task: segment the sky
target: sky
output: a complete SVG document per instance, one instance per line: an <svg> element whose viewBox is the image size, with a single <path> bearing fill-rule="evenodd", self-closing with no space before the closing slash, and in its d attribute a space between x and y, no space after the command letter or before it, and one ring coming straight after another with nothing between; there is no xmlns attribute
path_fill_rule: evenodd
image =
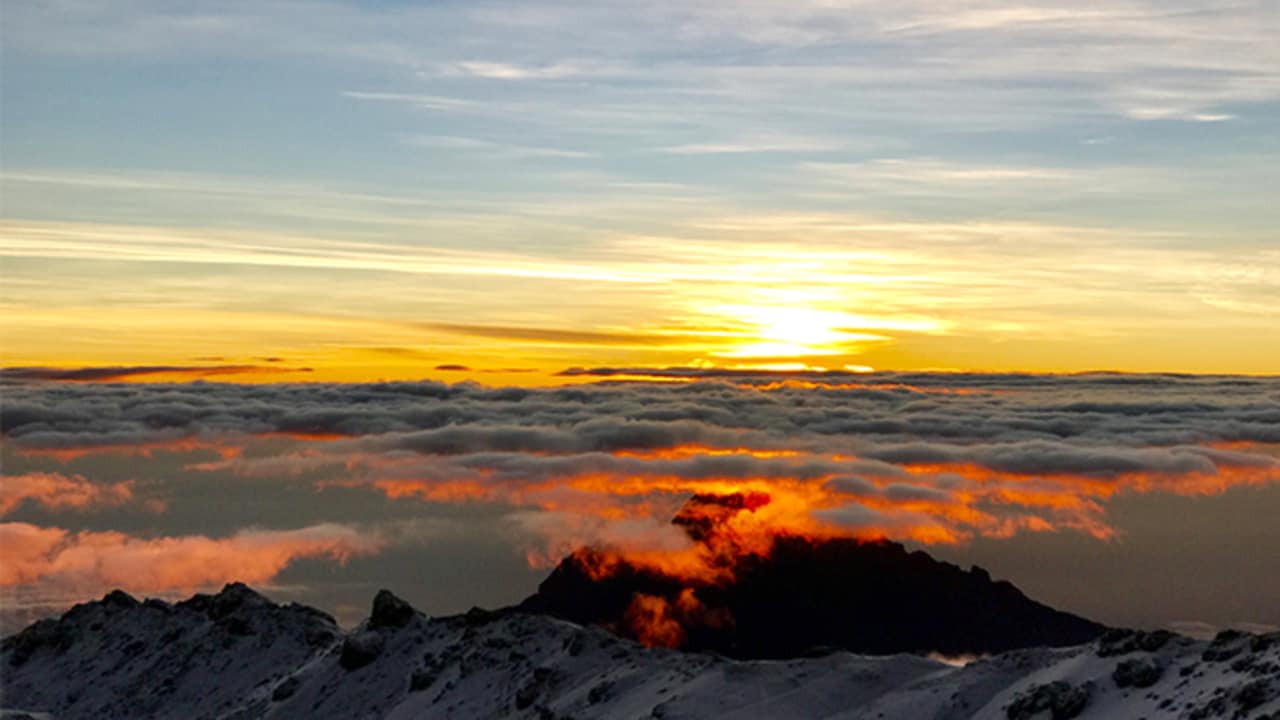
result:
<svg viewBox="0 0 1280 720"><path fill-rule="evenodd" d="M499 384L550 384L562 368L637 365L1068 371L1274 372L1280 351L1280 211L1277 206L1280 14L1274 3L714 2L578 3L14 1L5 8L0 306L6 313L0 359L6 366L192 366L237 381L469 378Z"/></svg>
<svg viewBox="0 0 1280 720"><path fill-rule="evenodd" d="M1151 627L1280 627L1280 586L1268 562L1280 540L1280 202L1280 4L1269 1L1055 3L787 0L598 3L9 0L0 19L0 520L0 631L112 588L172 597L239 579L358 621L375 589L388 585L430 613L518 602L564 553L586 542L645 557L688 557L691 548L667 521L694 492L762 492L770 502L742 516L743 532L893 538L963 565L978 563L1044 602L1106 622Z"/></svg>

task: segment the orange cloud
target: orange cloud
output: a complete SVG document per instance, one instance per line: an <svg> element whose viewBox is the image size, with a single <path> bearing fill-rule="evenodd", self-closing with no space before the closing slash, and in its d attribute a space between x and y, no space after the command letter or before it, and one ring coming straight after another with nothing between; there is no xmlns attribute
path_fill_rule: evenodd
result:
<svg viewBox="0 0 1280 720"><path fill-rule="evenodd" d="M559 524L540 527L549 547L529 552L532 561L541 563L580 544L607 544L624 551L636 564L691 567L706 566L706 558L677 557L667 542L657 551L633 537L620 545L601 529L604 524L642 517L660 526L691 495L761 494L770 500L732 518L722 531L743 552L763 551L778 532L816 537L897 538L928 544L954 544L978 536L1005 538L1021 532L1075 531L1108 541L1117 535L1106 519L1105 503L1119 493L1166 492L1184 494L1217 494L1232 487L1275 481L1280 475L1270 459L1219 457L1207 462L1213 470L1086 473L1038 473L997 470L978 463L915 463L870 465L856 456L761 448L680 445L656 450L622 450L609 454L620 461L615 470L571 471L539 475L531 464L527 474L510 470L505 459L469 461L450 478L448 458L398 455L394 458L364 457L371 480L348 478L334 484L372 487L392 498L417 498L432 502L496 502L557 515ZM729 456L760 462L763 475L681 474L695 460ZM862 476L841 482L837 471L842 466L862 468ZM569 524L564 517L595 518L589 523ZM832 469L813 474L813 467ZM429 470L415 478L416 468Z"/></svg>
<svg viewBox="0 0 1280 720"><path fill-rule="evenodd" d="M999 388L977 388L925 386L902 383L866 382L819 382L800 379L785 379L752 386L755 390L768 391L780 389L860 390L899 391L921 394L977 396L1012 394L1015 390ZM647 380L651 379L642 375L638 377Z"/></svg>
<svg viewBox="0 0 1280 720"><path fill-rule="evenodd" d="M22 523L0 523L0 546L5 547L5 562L0 565L0 586L40 584L94 591L117 587L140 593L204 587L230 581L263 582L271 579L297 558L328 558L342 563L353 557L374 554L382 547L382 540L342 525L322 524L291 530L245 530L224 539L195 536L140 538L117 532L77 532Z"/></svg>
<svg viewBox="0 0 1280 720"><path fill-rule="evenodd" d="M227 433L211 436L186 436L154 440L114 443L88 443L66 447L35 447L16 444L16 451L23 456L51 458L63 463L94 455L120 455L153 458L157 452L181 454L202 451L211 451L217 454L224 463L242 456L247 448L257 443L271 441L291 441L299 443L319 443L348 439L348 435L332 432L271 431L259 433ZM217 465L207 464L206 469L214 469Z"/></svg>
<svg viewBox="0 0 1280 720"><path fill-rule="evenodd" d="M0 367L0 379L46 382L101 382L108 383L131 382L179 382L212 377L243 375L277 374L289 372L311 372L311 368L287 368L253 365L206 365L190 366L168 365L125 366L57 367Z"/></svg>
<svg viewBox="0 0 1280 720"><path fill-rule="evenodd" d="M683 626L675 617L672 609L666 599L660 596L637 593L633 597L631 602L624 615L623 621L641 643L651 647L655 646L675 648L684 644L685 634Z"/></svg>
<svg viewBox="0 0 1280 720"><path fill-rule="evenodd" d="M95 455L120 455L153 458L156 452L187 453L205 450L211 450L223 458L228 459L239 456L243 449L230 438L179 437L171 439L124 443L85 444L69 447L60 447L52 448L19 446L17 450L20 455L31 457L47 457L63 463L68 463L80 458Z"/></svg>
<svg viewBox="0 0 1280 720"><path fill-rule="evenodd" d="M92 506L112 506L125 503L133 498L131 482L104 484L93 484L80 475L66 476L56 473L29 473L22 475L10 475L0 476L0 515L8 514L27 501L32 501L51 509L83 509Z"/></svg>
<svg viewBox="0 0 1280 720"><path fill-rule="evenodd" d="M631 457L645 459L677 459L704 456L745 455L761 458L782 457L794 457L800 455L801 451L793 449L771 449L740 447L726 448L693 444L683 444L666 448L627 450L614 451L614 455L620 457Z"/></svg>

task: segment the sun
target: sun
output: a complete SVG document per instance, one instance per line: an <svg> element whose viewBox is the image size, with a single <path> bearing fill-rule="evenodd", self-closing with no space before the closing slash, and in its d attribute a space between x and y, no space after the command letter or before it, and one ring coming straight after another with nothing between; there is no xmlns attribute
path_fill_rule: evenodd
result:
<svg viewBox="0 0 1280 720"><path fill-rule="evenodd" d="M721 309L743 327L741 343L715 354L721 357L750 358L787 358L813 356L827 356L847 354L860 342L886 340L885 336L856 330L856 319L842 311L800 307L742 306L727 306Z"/></svg>

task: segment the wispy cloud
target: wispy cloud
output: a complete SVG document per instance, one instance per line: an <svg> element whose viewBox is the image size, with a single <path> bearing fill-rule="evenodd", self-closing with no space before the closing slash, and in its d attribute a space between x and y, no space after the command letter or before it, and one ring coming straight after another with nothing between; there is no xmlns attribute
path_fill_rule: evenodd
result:
<svg viewBox="0 0 1280 720"><path fill-rule="evenodd" d="M112 366L65 368L33 367L0 367L0 380L67 382L110 382L132 380L140 378L153 379L157 376L184 378L199 378L235 375L272 373L311 372L310 368L251 365L221 365L175 366Z"/></svg>
<svg viewBox="0 0 1280 720"><path fill-rule="evenodd" d="M574 248L572 261L540 249L476 250L427 246L389 239L359 242L316 235L207 228L24 222L0 224L0 255L17 258L223 268L232 277L255 268L288 270L272 275L277 294L253 313L199 310L221 294L222 284L180 289L187 319L230 339L237 324L266 339L272 319L297 314L288 331L291 344L255 348L299 358L323 376L326 364L338 363L333 333L358 331L371 347L421 344L423 327L435 326L439 351L478 370L512 365L496 355L483 362L472 353L498 352L521 339L539 339L524 346L548 362L570 365L586 342L660 363L756 355L788 363L803 355L836 355L823 365L900 365L899 355L928 342L932 352L962 352L974 343L1001 339L1007 363L1035 367L1097 367L1099 347L1132 359L1144 355L1149 337L1182 332L1189 317L1212 318L1218 332L1253 339L1238 360L1260 363L1273 334L1258 332L1267 314L1255 312L1275 290L1275 257L1240 239L1231 248L1199 248L1195 232L1122 229L1015 221L916 222L838 213L752 213L741 211L715 215L703 212L653 234L594 232ZM47 306L14 315L9 326L31 340L31 348L54 342L65 348L69 327L94 337L91 306L74 284L35 282L9 286ZM1057 174L1000 168L974 169L890 167L933 193L956 193L1001 182L1014 186L1066 183ZM112 334L157 332L176 318L159 312L148 293L112 322ZM331 281L366 277L376 272L395 305L371 309L362 284ZM526 216L491 217L471 231L528 232ZM592 304L547 305L550 285L592 293ZM546 214L548 237L578 231ZM325 297L315 297L310 277L330 278ZM470 323L457 323L455 307L465 300ZM216 351L247 357L244 349L219 343ZM190 353L152 365L179 367ZM11 355L14 366L49 364ZM411 278L436 277L430 289ZM157 287L157 298L178 299ZM531 283L514 290L513 277ZM122 363L109 355L102 366Z"/></svg>
<svg viewBox="0 0 1280 720"><path fill-rule="evenodd" d="M1196 122L1224 122L1236 119L1235 115L1223 113L1213 113L1197 112L1183 108L1173 107L1130 107L1126 112L1130 117L1140 120L1184 120Z"/></svg>
<svg viewBox="0 0 1280 720"><path fill-rule="evenodd" d="M108 256L135 262L177 262L319 268L380 270L385 272L444 275L475 275L580 280L598 282L642 282L648 279L644 273L608 269L547 258L488 252L320 241L316 238L269 233L156 228L146 230L136 227L73 224L11 223L0 225L0 255L100 259Z"/></svg>
<svg viewBox="0 0 1280 720"><path fill-rule="evenodd" d="M541 147L507 144L482 139L456 136L408 135L402 138L404 143L419 147L480 153L491 156L521 158L572 158L577 159L593 157L593 153L577 150L549 147Z"/></svg>
<svg viewBox="0 0 1280 720"><path fill-rule="evenodd" d="M829 109L848 104L847 89L872 90L887 110L909 93L919 121L944 121L962 105L984 107L990 120L1011 112L1009 91L988 84L995 77L1031 85L1048 83L1088 111L1129 113L1152 105L1140 101L1143 87L1176 95L1179 117L1225 114L1215 106L1274 100L1280 92L1270 36L1275 29L1273 14L1259 4L1182 8L1143 1L1092 11L1050 3L982 3L974 7L922 2L849 6L818 2L753 4L749 9L702 1L637 8L621 5L576 12L536 4L502 5L481 10L448 5L370 9L335 4L305 10L286 2L266 2L247 7L190 8L180 13L158 3L136 2L123 11L86 5L61 14L40 6L21 8L21 51L73 54L212 52L277 56L299 54L409 69L416 76L501 81L642 79L652 91L691 85L783 99L795 96L788 89L828 88ZM756 77L720 73L760 50L770 54L770 67L755 67ZM1037 112L1039 122L1051 122L1061 104ZM272 28L290 27L287 37Z"/></svg>
<svg viewBox="0 0 1280 720"><path fill-rule="evenodd" d="M855 182L864 185L885 187L897 184L944 186L987 185L994 183L1059 182L1077 180L1083 175L1096 176L1097 170L1087 172L1063 167L1007 166L984 166L976 164L943 161L933 158L885 158L855 163L811 162L802 165L803 169L811 170L834 179Z"/></svg>
<svg viewBox="0 0 1280 720"><path fill-rule="evenodd" d="M812 137L759 135L734 138L727 141L691 143L661 147L662 152L678 155L706 155L760 153L816 153L836 151L847 148L849 143Z"/></svg>
<svg viewBox="0 0 1280 720"><path fill-rule="evenodd" d="M622 67L606 63L586 63L574 61L563 61L542 65L525 65L506 62L475 60L461 60L444 64L438 68L437 73L447 76L469 76L481 78L501 80L553 80L585 76L616 76L625 72Z"/></svg>
<svg viewBox="0 0 1280 720"><path fill-rule="evenodd" d="M679 341L684 334L678 333L661 334L632 331L590 331L530 326L501 326L448 323L431 323L424 326L429 329L479 337L508 340L519 340L574 345L655 345Z"/></svg>
<svg viewBox="0 0 1280 720"><path fill-rule="evenodd" d="M354 91L343 91L342 95L353 99L385 102L404 103L429 109L446 111L473 108L479 105L478 101L454 97L405 93Z"/></svg>

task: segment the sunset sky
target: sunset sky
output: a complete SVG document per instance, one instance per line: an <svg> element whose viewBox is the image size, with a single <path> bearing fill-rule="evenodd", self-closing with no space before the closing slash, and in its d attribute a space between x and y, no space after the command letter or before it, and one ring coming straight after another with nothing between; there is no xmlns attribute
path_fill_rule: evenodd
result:
<svg viewBox="0 0 1280 720"><path fill-rule="evenodd" d="M431 614L519 602L564 554L586 543L697 573L706 559L669 520L694 493L758 493L769 501L734 517L735 532L766 545L780 533L899 540L964 565L979 563L1044 602L1107 622L1153 627L1280 627L1280 525L1280 7L1272 0L1221 3L1124 0L1102 3L796 0L608 2L9 0L4 4L0 142L0 633L115 587L171 597L238 579L358 621L376 587L391 587Z"/></svg>
<svg viewBox="0 0 1280 720"><path fill-rule="evenodd" d="M563 382L552 373L574 366L672 366L1276 372L1280 355L1280 135L1279 15L1273 2L1213 3L774 2L574 3L17 2L4 9L2 364L14 367L165 366L175 371L136 379L218 378L257 381L435 378L524 385Z"/></svg>

